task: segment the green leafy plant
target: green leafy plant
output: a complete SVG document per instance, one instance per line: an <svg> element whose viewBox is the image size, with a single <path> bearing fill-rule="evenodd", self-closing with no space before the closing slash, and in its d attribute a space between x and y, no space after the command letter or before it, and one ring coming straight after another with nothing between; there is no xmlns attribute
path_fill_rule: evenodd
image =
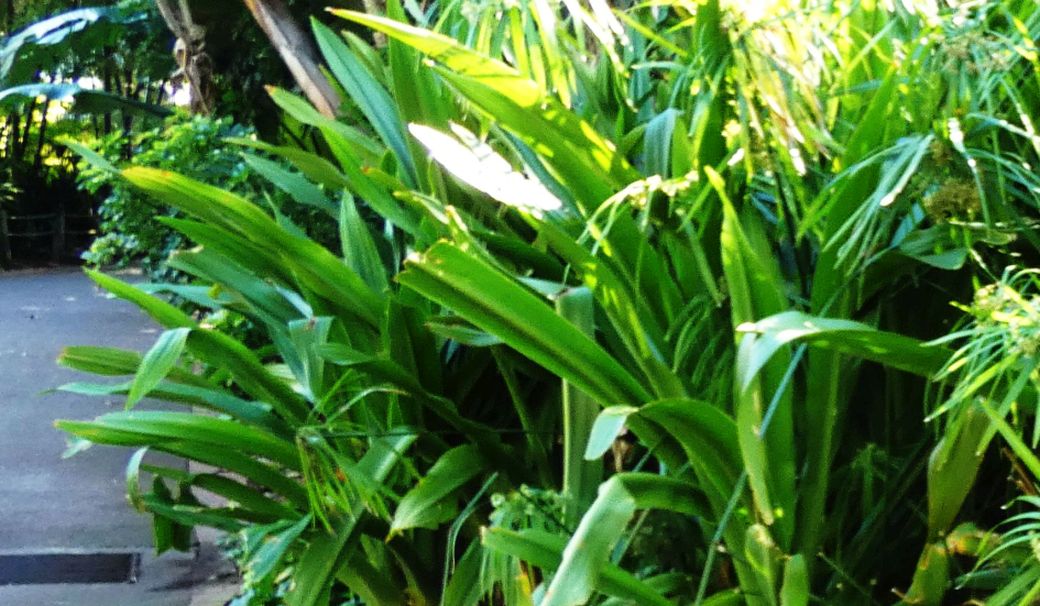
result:
<svg viewBox="0 0 1040 606"><path fill-rule="evenodd" d="M163 220L202 245L203 249L176 253L170 266L221 287L218 295L208 286L169 287L200 304L241 314L263 328L273 344L270 368L244 345L138 289L98 274L91 274L105 288L140 305L168 330L147 354L72 347L61 358L68 366L105 375L133 375L132 381L115 385L73 384L64 388L81 393L126 394L131 406L144 395L213 411L219 414L129 411L107 415L92 422L60 421L59 427L91 442L148 447L216 467L220 472L197 474L145 465L136 456L128 473L133 503L155 515L158 548L183 547L185 527L201 523L236 532L254 524L271 525L267 533L295 533L267 539L284 543L285 549L256 563L250 557L250 590L261 596L292 562L294 573L289 603L316 604L342 592L340 581L371 603L403 603L406 595L437 595L437 583L423 573L424 562L443 560L444 552L428 547L416 554L405 536L429 532L450 517L466 476L459 477L461 464L473 475L490 466L523 482L537 475L521 464L524 441L509 449L493 429L496 423L514 427L512 417L489 405L488 393L505 393L497 369L520 372L509 353L442 351L423 326L424 309L385 289L389 282L376 248L376 238L348 197L341 203L340 230L352 247L346 261L234 194L159 170L134 167L121 173L129 182L193 218ZM430 465L428 475L439 487L442 477L456 483L433 490L415 485L416 469ZM333 563L344 550L355 551L358 567L347 575ZM226 507L206 507L192 495L200 489L227 499ZM153 473L152 493L137 487L141 471ZM202 376L189 372L188 359L201 361L209 368ZM491 385L481 388L474 372L487 374ZM475 529L468 528L459 540L472 543ZM233 443L240 452L231 456L224 448ZM461 438L475 445L451 448ZM389 507L404 492L398 508Z"/></svg>
<svg viewBox="0 0 1040 606"><path fill-rule="evenodd" d="M70 348L64 362L80 369L135 377L118 387L72 386L79 391L158 397L218 409L218 418L191 413L124 413L60 426L87 441L161 449L224 469L205 478L131 465L160 475L150 494L130 491L171 538L177 525L208 524L270 537L249 581L261 593L284 590L287 604L328 604L354 593L369 604L748 604L871 603L941 604L950 599L1030 599L1037 579L1029 554L1005 560L979 536L1014 495L990 446L997 435L1026 463L1017 415L1034 415L1032 378L1031 299L1021 296L1029 271L999 287L1000 303L965 326L964 312L948 302L970 298L991 268L1035 256L1033 167L1039 162L1026 99L1037 99L1032 47L1040 22L1029 2L994 2L935 11L913 6L777 4L757 17L709 0L612 10L596 2L567 4L566 14L544 3L479 7L447 6L429 15L389 2L386 17L346 11L335 13L386 36L385 50L316 23L315 34L335 81L349 97L345 121L332 121L289 92L271 90L273 102L324 142L307 150L246 139L238 142L282 158L300 173L253 161L258 170L301 202L317 187L339 193L337 252L309 240L282 215L230 192L167 172L131 167L120 174L132 185L185 215L163 221L200 247L175 254L170 264L197 280L178 291L262 325L272 345L258 354L139 291L97 275L104 286L144 307L169 330L146 355ZM951 37L983 38L1001 64L953 69ZM963 559L1016 564L995 588L958 569ZM642 543L681 528L673 544L688 557L651 558ZM221 494L235 505L199 506L192 488ZM233 445L238 459L217 460L216 445Z"/></svg>

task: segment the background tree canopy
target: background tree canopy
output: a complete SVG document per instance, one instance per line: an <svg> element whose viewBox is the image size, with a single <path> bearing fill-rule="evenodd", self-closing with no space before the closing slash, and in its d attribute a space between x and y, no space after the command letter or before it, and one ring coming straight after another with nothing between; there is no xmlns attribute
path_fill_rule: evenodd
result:
<svg viewBox="0 0 1040 606"><path fill-rule="evenodd" d="M156 128L158 119L168 115L174 102L204 96L207 100L191 109L229 118L271 140L300 136L293 128L287 131L281 113L264 92L265 85L294 87L296 80L251 11L257 3L193 2L175 4L190 9L191 44L185 46L160 9L167 4L143 0L124 1L70 7L64 3L9 2L4 6L2 47L0 51L0 148L0 171L5 176L0 202L12 215L36 216L59 210L91 214L96 211L101 191L92 186L93 195L83 196L76 186L77 164L62 146L54 143L65 138L100 141L117 135L122 142L118 158L127 161L138 151L133 134ZM320 12L316 2L290 1L281 17L300 28L312 12ZM47 247L19 241L23 254L38 254ZM203 94L188 95L191 74L203 74L203 80L194 83Z"/></svg>

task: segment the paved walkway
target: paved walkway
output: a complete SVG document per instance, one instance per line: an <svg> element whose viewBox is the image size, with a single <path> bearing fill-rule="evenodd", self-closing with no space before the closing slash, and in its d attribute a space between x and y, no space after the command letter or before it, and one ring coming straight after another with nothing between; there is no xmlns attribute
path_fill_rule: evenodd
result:
<svg viewBox="0 0 1040 606"><path fill-rule="evenodd" d="M118 401L43 391L71 381L91 379L55 365L55 360L63 345L101 345L146 350L159 333L149 319L125 302L108 299L76 268L45 271L0 273L0 555L72 551L132 551L144 554L138 584L15 586L0 587L0 606L57 606L61 604L120 606L177 606L191 604L192 589L213 565L182 555L152 559L150 519L134 512L124 500L124 468L130 454L129 449L94 447L67 460L61 459L66 437L52 426L56 418L88 419L122 406Z"/></svg>

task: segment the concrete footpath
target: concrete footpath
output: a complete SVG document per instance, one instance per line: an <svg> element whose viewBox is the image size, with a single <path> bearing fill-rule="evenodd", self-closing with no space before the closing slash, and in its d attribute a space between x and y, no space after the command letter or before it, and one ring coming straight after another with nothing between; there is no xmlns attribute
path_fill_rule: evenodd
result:
<svg viewBox="0 0 1040 606"><path fill-rule="evenodd" d="M142 554L136 583L0 585L0 606L55 606L66 604L81 606L188 606L195 597L210 590L226 567L213 546L205 546L200 556L177 554L156 559L152 556L150 519L133 511L125 501L124 469L131 450L96 446L67 460L60 457L66 446L64 435L52 426L57 418L88 419L123 406L117 399L93 398L61 393L41 394L45 390L89 377L56 366L55 359L65 345L103 345L144 351L158 336L158 327L131 305L105 297L77 268L52 270L0 273L0 542L0 556L29 556L42 554L127 553ZM207 606L223 604L223 599L208 593Z"/></svg>

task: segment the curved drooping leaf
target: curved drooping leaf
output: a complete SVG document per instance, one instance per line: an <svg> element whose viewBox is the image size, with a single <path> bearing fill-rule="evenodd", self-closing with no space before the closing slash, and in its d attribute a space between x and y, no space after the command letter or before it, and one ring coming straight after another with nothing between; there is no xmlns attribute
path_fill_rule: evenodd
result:
<svg viewBox="0 0 1040 606"><path fill-rule="evenodd" d="M608 450L623 427L632 419L640 417L651 421L673 436L687 454L701 483L701 489L714 499L714 505L720 506L728 499L742 468L741 455L737 441L735 421L731 417L710 404L690 399L672 399L652 402L641 407L617 406L605 408L599 415L592 428L585 456L589 460L600 458Z"/></svg>
<svg viewBox="0 0 1040 606"><path fill-rule="evenodd" d="M233 417L245 423L262 427L282 436L291 439L294 433L285 422L272 413L272 407L267 404L242 399L215 387L207 387L164 380L152 389L150 393L151 397L167 402L176 402L207 409ZM126 382L115 384L101 384L76 382L59 386L57 390L81 395L96 396L125 395L129 393L132 382Z"/></svg>
<svg viewBox="0 0 1040 606"><path fill-rule="evenodd" d="M695 487L683 481L647 473L621 473L612 477L601 485L596 499L582 518L580 524L564 550L559 567L547 589L541 606L576 606L586 603L599 584L602 569L609 563L610 554L638 509L664 509L692 515L705 513L693 497L696 493Z"/></svg>
<svg viewBox="0 0 1040 606"><path fill-rule="evenodd" d="M463 445L450 450L440 457L421 480L403 497L394 514L390 530L391 536L412 528L425 528L434 529L442 523L453 518L457 510L453 501L455 491L464 485L486 468L486 464L475 445Z"/></svg>
<svg viewBox="0 0 1040 606"><path fill-rule="evenodd" d="M190 328L177 328L163 332L155 343L144 356L129 390L126 403L126 409L133 408L139 401L161 382L174 367L185 350L186 342L191 330Z"/></svg>
<svg viewBox="0 0 1040 606"><path fill-rule="evenodd" d="M929 344L901 334L882 331L865 324L849 320L813 316L797 311L786 311L758 321L745 323L736 328L745 334L738 353L738 373L741 384L746 387L774 354L787 344L801 342L817 347L855 356L929 378L940 370L952 353L944 347Z"/></svg>
<svg viewBox="0 0 1040 606"><path fill-rule="evenodd" d="M732 417L710 403L686 398L675 398L652 402L637 409L606 409L598 421L598 428L602 434L596 438L601 445L606 443L623 423L633 424L638 420L651 423L676 442L685 454L684 463L691 468L697 480L696 493L688 498L703 511L706 517L721 520L727 519L727 511L738 503L750 508L751 503L743 489L743 474L746 470L738 440L737 425ZM728 522L718 530L718 538L733 546L742 545L746 537L747 521L741 518L728 518ZM734 560L734 568L743 585L762 583L759 573L741 560Z"/></svg>
<svg viewBox="0 0 1040 606"><path fill-rule="evenodd" d="M132 167L121 172L128 181L163 202L210 223L238 234L256 244L266 247L273 246L283 262L293 267L301 284L318 293L345 312L356 316L372 326L378 325L382 307L380 296L373 292L363 280L329 251L314 241L299 237L287 231L258 207L247 200L218 188L167 171L138 167Z"/></svg>
<svg viewBox="0 0 1040 606"><path fill-rule="evenodd" d="M684 451L697 476L701 490L706 493L716 511L716 515L721 515L724 506L738 480L741 471L744 467L737 436L737 426L733 418L710 403L691 399L669 399L652 402L642 407L636 416L648 419L674 437Z"/></svg>
<svg viewBox="0 0 1040 606"><path fill-rule="evenodd" d="M20 51L28 45L50 46L62 43L69 37L102 20L127 20L126 14L118 7L83 7L64 12L36 22L7 37L0 46L0 83L7 77Z"/></svg>
<svg viewBox="0 0 1040 606"><path fill-rule="evenodd" d="M175 306L157 297L151 295L131 284L105 274L99 271L87 269L85 273L92 280L114 296L134 304L165 328L170 329L176 328L195 327L196 323L191 317Z"/></svg>
<svg viewBox="0 0 1040 606"><path fill-rule="evenodd" d="M182 412L156 411L130 411L104 414L91 421L58 420L55 425L63 430L96 443L131 446L148 446L156 442L191 442L248 453L267 459L294 470L300 470L299 455L293 443L260 429L243 425L234 421Z"/></svg>
<svg viewBox="0 0 1040 606"><path fill-rule="evenodd" d="M103 91L86 88L74 83L31 83L9 87L0 91L0 107L9 107L19 105L41 96L54 101L73 102L71 111L79 113L96 114L106 113L118 110L123 112L160 118L173 114L169 108L124 97Z"/></svg>
<svg viewBox="0 0 1040 606"><path fill-rule="evenodd" d="M528 290L492 266L452 244L442 242L429 249L424 255L408 262L406 270L398 276L398 281L437 302L454 310L461 316L580 388L601 403L640 403L649 399L645 390L624 368L591 339L565 320Z"/></svg>
<svg viewBox="0 0 1040 606"><path fill-rule="evenodd" d="M551 570L559 567L566 544L565 539L561 536L538 530L514 531L502 528L488 528L483 531L482 542L486 549L511 555L545 570ZM639 579L614 564L607 562L597 571L596 590L624 600L629 603L651 606L665 606L673 603L644 581Z"/></svg>
<svg viewBox="0 0 1040 606"><path fill-rule="evenodd" d="M63 349L57 361L60 365L80 371L105 376L128 376L136 374L142 359L141 354L135 351L113 348L86 346L71 346ZM185 370L173 368L168 375L169 379L176 382L203 387L214 387L211 383L203 377L195 375Z"/></svg>
<svg viewBox="0 0 1040 606"><path fill-rule="evenodd" d="M629 417L634 414L639 412L640 408L632 406L611 406L604 409L597 415L590 430L585 452L583 456L587 460L598 460L608 451L624 427Z"/></svg>

